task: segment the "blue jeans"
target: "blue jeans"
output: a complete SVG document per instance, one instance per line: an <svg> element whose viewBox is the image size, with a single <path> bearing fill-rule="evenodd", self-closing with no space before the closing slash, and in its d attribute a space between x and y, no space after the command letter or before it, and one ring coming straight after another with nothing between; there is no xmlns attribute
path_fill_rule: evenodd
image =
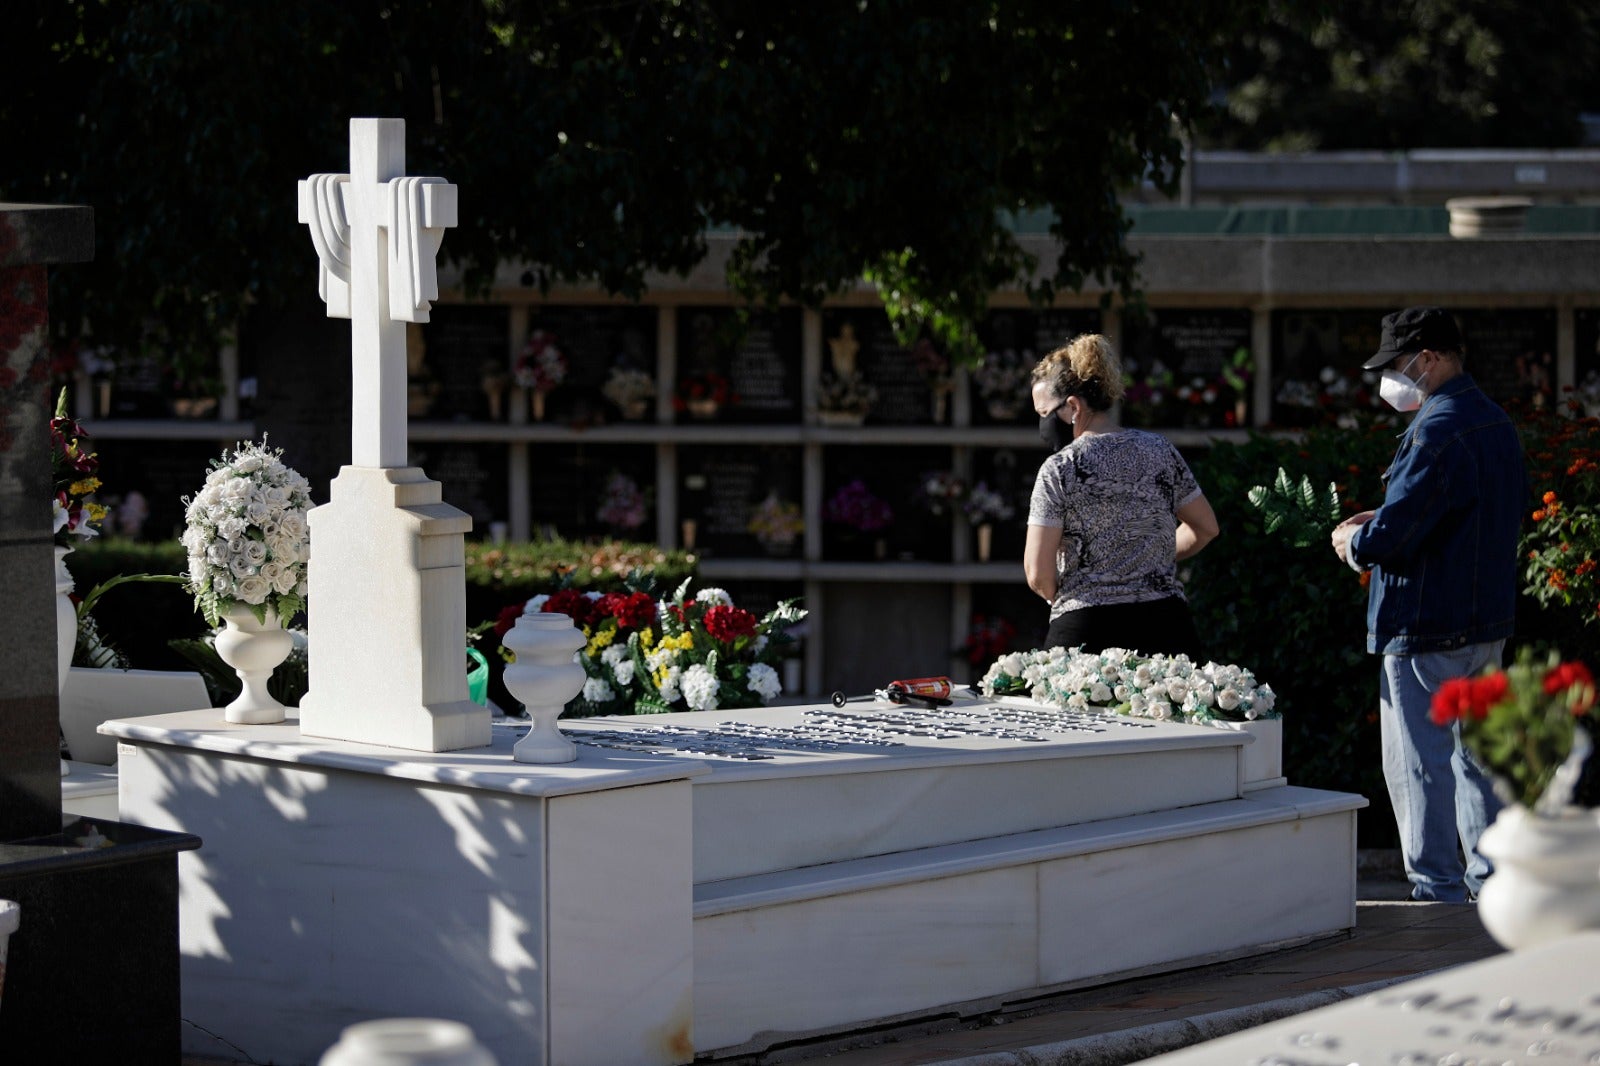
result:
<svg viewBox="0 0 1600 1066"><path fill-rule="evenodd" d="M1402 853L1414 900L1459 902L1475 896L1493 867L1477 850L1479 836L1501 808L1489 778L1463 746L1458 725L1443 728L1428 720L1432 694L1448 679L1476 674L1489 665L1500 666L1504 640L1437 652L1383 656L1380 684L1380 716L1383 768L1398 827Z"/></svg>

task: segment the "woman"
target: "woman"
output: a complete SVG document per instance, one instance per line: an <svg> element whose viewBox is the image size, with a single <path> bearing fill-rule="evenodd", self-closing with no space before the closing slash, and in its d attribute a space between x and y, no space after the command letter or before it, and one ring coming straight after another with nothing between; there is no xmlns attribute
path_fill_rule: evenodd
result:
<svg viewBox="0 0 1600 1066"><path fill-rule="evenodd" d="M1197 636L1176 571L1176 562L1192 557L1219 533L1216 518L1185 461L1171 443L1157 434L1118 427L1112 408L1123 392L1121 364L1113 347L1103 335L1082 335L1045 357L1033 370L1032 399L1040 420L1040 433L1054 453L1042 463L1032 494L1023 563L1029 587L1052 605L1046 647L1127 648L1146 654L1184 654L1203 662Z"/></svg>

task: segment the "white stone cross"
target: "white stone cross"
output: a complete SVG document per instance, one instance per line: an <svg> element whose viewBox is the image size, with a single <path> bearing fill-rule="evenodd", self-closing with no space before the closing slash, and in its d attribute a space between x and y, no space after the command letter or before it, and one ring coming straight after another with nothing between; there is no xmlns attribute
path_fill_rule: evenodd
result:
<svg viewBox="0 0 1600 1066"><path fill-rule="evenodd" d="M405 177L405 120L359 118L350 120L350 174L316 174L298 183L299 221L308 226L320 262L319 288L329 316L352 319L352 466L402 468L407 462L406 322L428 322L431 302L438 298L436 258L445 230L457 225L457 187L438 177Z"/></svg>

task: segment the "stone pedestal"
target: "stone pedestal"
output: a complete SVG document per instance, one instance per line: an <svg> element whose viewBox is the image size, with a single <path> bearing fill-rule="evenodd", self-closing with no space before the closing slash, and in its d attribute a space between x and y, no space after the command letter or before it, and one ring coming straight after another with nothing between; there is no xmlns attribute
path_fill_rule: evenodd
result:
<svg viewBox="0 0 1600 1066"><path fill-rule="evenodd" d="M490 741L490 711L468 699L465 660L465 588L463 535L471 529L471 517L442 501L441 487L417 468L345 467L331 485L331 502L312 510L308 614L315 636L309 667L309 689L301 702L300 727L309 736L433 752L483 747Z"/></svg>

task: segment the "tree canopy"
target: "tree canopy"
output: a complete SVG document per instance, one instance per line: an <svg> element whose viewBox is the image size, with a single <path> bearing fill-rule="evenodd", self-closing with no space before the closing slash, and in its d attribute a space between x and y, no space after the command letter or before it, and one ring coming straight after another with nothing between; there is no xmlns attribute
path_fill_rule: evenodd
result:
<svg viewBox="0 0 1600 1066"><path fill-rule="evenodd" d="M1581 144L1580 112L1600 112L1600 8L1588 0L1553 0L1535 5L1513 0L1346 0L1339 3L1279 0L1268 17L1240 35L1225 64L1223 107L1200 124L1202 144L1264 150L1405 149L1435 147L1560 147Z"/></svg>
<svg viewBox="0 0 1600 1066"><path fill-rule="evenodd" d="M636 296L652 271L685 272L705 255L707 231L725 226L740 234L729 281L751 299L814 302L867 276L879 284L889 308L935 324L958 350L995 287L1024 283L1041 299L1061 288L1131 289L1136 278L1116 191L1142 179L1175 184L1183 153L1178 131L1207 104L1209 61L1260 14L1260 4L1218 0L1152 5L1130 0L813 0L759 4L721 0L367 0L218 4L211 0L18 0L8 7L0 73L0 122L9 143L0 160L0 198L93 205L100 239L96 262L62 274L54 298L62 328L126 352L208 356L250 303L269 306L312 276L315 257L293 214L295 179L344 166L349 116L400 116L408 121L408 172L443 175L461 187L462 220L443 248L480 290L500 262L528 262L534 285L593 279L610 292ZM1035 268L1007 223L1012 211L1050 210L1061 257Z"/></svg>

